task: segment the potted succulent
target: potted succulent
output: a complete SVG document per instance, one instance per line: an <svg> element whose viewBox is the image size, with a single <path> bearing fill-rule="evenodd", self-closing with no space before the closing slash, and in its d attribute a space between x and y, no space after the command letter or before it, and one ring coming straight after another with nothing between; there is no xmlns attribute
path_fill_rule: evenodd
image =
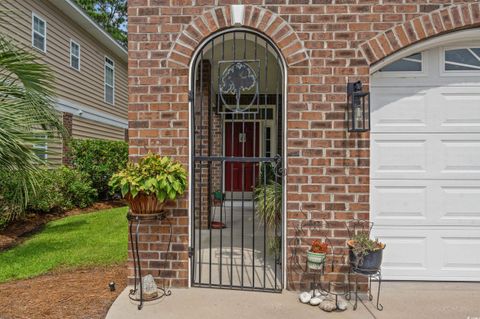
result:
<svg viewBox="0 0 480 319"><path fill-rule="evenodd" d="M321 242L317 240L314 240L311 245L311 247L309 251L307 251L307 266L311 269L321 269L323 264L325 260L328 249L328 244L325 242Z"/></svg>
<svg viewBox="0 0 480 319"><path fill-rule="evenodd" d="M370 239L368 233L359 233L347 242L349 249L349 260L351 265L356 271L367 274L372 274L376 273L380 269L383 255L383 251L385 247L385 244L378 241Z"/></svg>
<svg viewBox="0 0 480 319"><path fill-rule="evenodd" d="M138 163L129 162L126 168L115 174L111 178L109 184L113 191L120 191L121 195L126 199L130 207L131 214L137 215L154 214L162 213L164 205L170 200L174 200L178 197L183 194L187 186L187 172L181 164L168 157L162 157L156 154L149 152L146 156L140 159Z"/></svg>

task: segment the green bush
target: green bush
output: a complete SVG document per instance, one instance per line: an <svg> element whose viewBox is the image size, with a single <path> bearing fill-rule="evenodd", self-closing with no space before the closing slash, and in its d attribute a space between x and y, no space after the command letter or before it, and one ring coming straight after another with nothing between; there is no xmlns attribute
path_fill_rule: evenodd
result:
<svg viewBox="0 0 480 319"><path fill-rule="evenodd" d="M41 170L37 173L36 178L37 182L35 186L36 191L29 191L30 196L26 198L28 204L24 205L19 205L15 195L16 186L23 181L17 172L0 173L0 228L15 219L23 215L25 208L30 211L41 212L61 211L77 207L84 208L90 205L97 199L97 191L92 187L91 182L86 174L77 171L66 167L61 167L56 169L47 169ZM30 184L29 188L33 188Z"/></svg>
<svg viewBox="0 0 480 319"><path fill-rule="evenodd" d="M29 200L28 209L33 211L46 212L68 210L76 207L83 208L90 206L96 200L97 194L96 190L92 187L91 182L86 174L80 172L66 167L62 167L57 169L45 171L39 179L39 191Z"/></svg>
<svg viewBox="0 0 480 319"><path fill-rule="evenodd" d="M25 211L25 206L23 203L19 203L18 198L16 193L21 185L23 179L15 172L0 172L0 229L9 222L17 217L20 217Z"/></svg>
<svg viewBox="0 0 480 319"><path fill-rule="evenodd" d="M108 183L113 174L125 168L128 160L128 143L121 141L89 140L72 140L70 146L69 157L72 165L75 169L88 175L92 183L92 186L97 190L98 196L102 199L107 199L109 194L109 188Z"/></svg>

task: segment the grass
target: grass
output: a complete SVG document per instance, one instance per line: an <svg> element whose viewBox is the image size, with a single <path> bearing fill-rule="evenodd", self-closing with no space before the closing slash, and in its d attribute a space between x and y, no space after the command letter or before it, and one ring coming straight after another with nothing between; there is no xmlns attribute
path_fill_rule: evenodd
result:
<svg viewBox="0 0 480 319"><path fill-rule="evenodd" d="M123 207L68 217L48 223L43 230L20 245L0 254L0 283L16 279L24 279L40 275L59 268L75 268L87 266L99 266L115 264L125 262L127 258L127 223L126 216L127 208Z"/></svg>

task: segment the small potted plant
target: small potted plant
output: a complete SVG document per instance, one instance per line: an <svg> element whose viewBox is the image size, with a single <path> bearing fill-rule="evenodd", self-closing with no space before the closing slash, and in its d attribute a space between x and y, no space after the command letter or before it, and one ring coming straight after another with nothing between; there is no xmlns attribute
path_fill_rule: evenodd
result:
<svg viewBox="0 0 480 319"><path fill-rule="evenodd" d="M168 157L162 157L156 154L149 152L146 156L140 159L138 163L129 162L126 168L113 175L109 183L113 191L120 191L121 195L126 199L130 207L131 214L136 215L155 214L162 213L165 204L170 200L174 200L178 197L183 194L187 186L187 175L186 171L182 165Z"/></svg>
<svg viewBox="0 0 480 319"><path fill-rule="evenodd" d="M317 240L314 240L311 245L311 247L309 251L307 251L307 264L310 269L321 269L326 257L327 252L328 248L328 244L325 242L321 242Z"/></svg>
<svg viewBox="0 0 480 319"><path fill-rule="evenodd" d="M380 269L382 261L383 253L384 247L385 249L385 244L378 241L370 239L368 233L359 233L347 242L349 249L349 260L351 265L356 271L367 274L372 274L376 273Z"/></svg>

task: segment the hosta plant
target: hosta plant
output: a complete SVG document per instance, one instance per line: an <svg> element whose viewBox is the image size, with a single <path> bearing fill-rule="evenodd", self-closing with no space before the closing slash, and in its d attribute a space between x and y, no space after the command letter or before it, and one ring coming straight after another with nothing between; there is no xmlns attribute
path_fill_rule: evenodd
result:
<svg viewBox="0 0 480 319"><path fill-rule="evenodd" d="M128 201L133 214L148 214L161 212L165 204L169 200L174 200L183 194L187 186L187 173L184 167L179 163L174 161L168 157L162 157L156 154L150 152L137 163L129 162L126 168L115 174L111 178L109 184L113 191L119 191L124 198Z"/></svg>

